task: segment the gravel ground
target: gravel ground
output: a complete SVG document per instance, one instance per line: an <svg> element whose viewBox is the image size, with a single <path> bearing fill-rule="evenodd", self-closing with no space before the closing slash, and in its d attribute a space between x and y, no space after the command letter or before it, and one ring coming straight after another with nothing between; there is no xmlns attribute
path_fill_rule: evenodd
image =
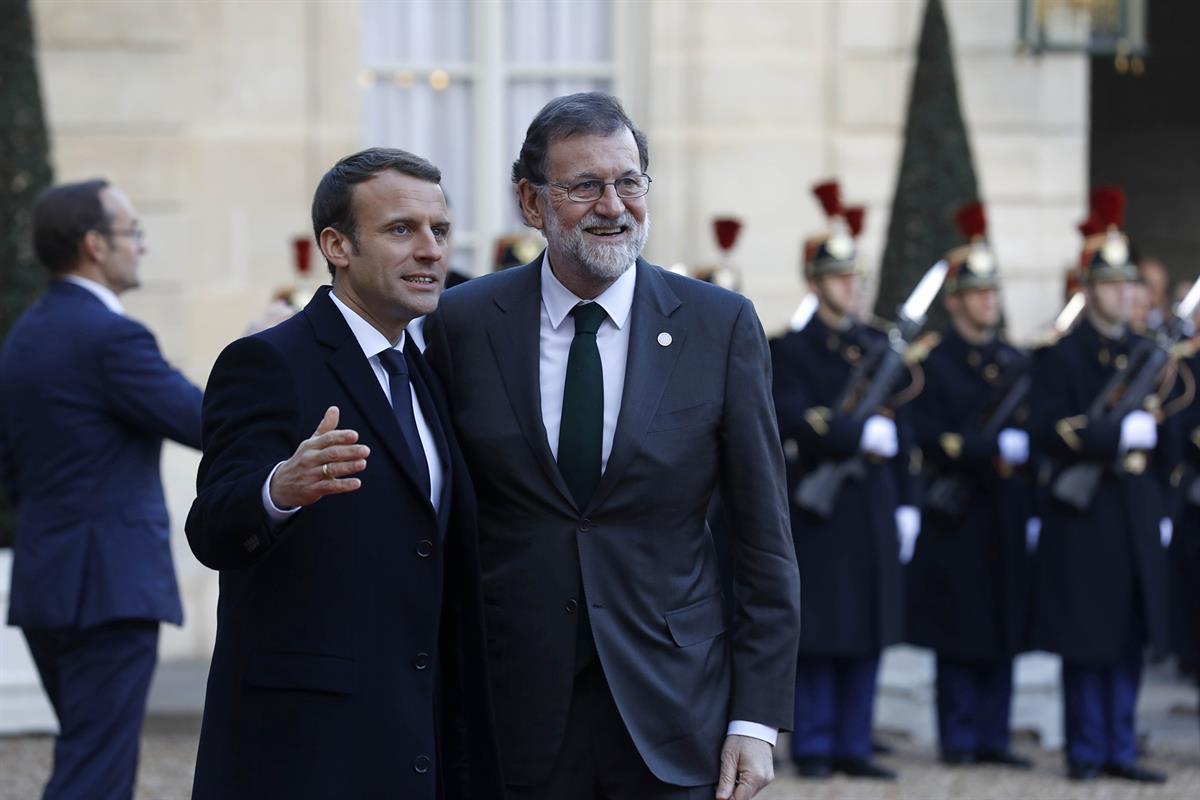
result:
<svg viewBox="0 0 1200 800"><path fill-rule="evenodd" d="M796 779L789 764L779 764L776 783L759 796L764 800L1038 800L1162 800L1200 797L1200 746L1176 742L1153 748L1145 764L1171 774L1166 786L1149 787L1108 779L1081 785L1065 780L1060 755L1020 744L1016 748L1037 760L1036 768L1028 772L979 767L948 769L939 764L932 750L915 746L900 737L883 737L896 751L880 761L900 771L900 781L889 783L847 779L841 776L822 781ZM197 721L193 718L151 717L145 732L137 795L138 800L187 800L196 748ZM0 738L0 800L35 800L48 772L52 753L52 738L45 736Z"/></svg>

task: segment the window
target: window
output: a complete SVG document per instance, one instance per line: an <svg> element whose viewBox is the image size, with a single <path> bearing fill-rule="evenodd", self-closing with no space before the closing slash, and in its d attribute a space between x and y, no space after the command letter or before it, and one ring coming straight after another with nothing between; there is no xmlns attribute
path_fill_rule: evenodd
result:
<svg viewBox="0 0 1200 800"><path fill-rule="evenodd" d="M523 231L510 180L510 170L531 119L547 100L562 94L596 89L615 92L628 101L618 78L616 32L627 26L628 4L606 0L365 0L363 7L364 65L360 80L364 96L364 128L367 145L400 147L428 158L443 170L443 184L455 221L453 267L477 275L492 271L493 247L498 237Z"/></svg>

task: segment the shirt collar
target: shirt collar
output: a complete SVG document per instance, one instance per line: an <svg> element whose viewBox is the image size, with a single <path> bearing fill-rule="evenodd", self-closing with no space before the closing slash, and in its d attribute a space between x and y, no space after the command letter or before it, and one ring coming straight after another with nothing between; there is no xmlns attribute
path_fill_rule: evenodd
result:
<svg viewBox="0 0 1200 800"><path fill-rule="evenodd" d="M112 312L124 316L125 311L116 294L107 287L95 281L76 275L68 275L61 278L65 281L81 287L88 291L98 299Z"/></svg>
<svg viewBox="0 0 1200 800"><path fill-rule="evenodd" d="M573 308L583 301L563 285L554 274L550 264L548 249L544 254L541 269L541 290L543 303L547 311L552 327L557 330ZM594 300L603 307L609 318L618 329L622 329L627 322L631 312L636 282L636 264L621 274L611 285Z"/></svg>
<svg viewBox="0 0 1200 800"><path fill-rule="evenodd" d="M388 349L393 349L391 344L386 337L367 321L337 297L331 290L328 295L345 319L365 356L369 359ZM403 332L395 349L403 351L407 335Z"/></svg>

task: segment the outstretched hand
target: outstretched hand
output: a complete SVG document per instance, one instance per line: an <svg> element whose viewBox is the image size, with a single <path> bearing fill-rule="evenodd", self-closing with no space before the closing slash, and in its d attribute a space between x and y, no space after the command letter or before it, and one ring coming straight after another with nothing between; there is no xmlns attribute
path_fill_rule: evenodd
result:
<svg viewBox="0 0 1200 800"><path fill-rule="evenodd" d="M311 505L324 496L352 492L361 487L361 480L352 476L365 470L367 458L370 452L368 446L356 444L358 437L357 431L336 429L341 414L337 406L330 406L311 437L300 443L294 454L275 471L269 487L271 501L281 510Z"/></svg>

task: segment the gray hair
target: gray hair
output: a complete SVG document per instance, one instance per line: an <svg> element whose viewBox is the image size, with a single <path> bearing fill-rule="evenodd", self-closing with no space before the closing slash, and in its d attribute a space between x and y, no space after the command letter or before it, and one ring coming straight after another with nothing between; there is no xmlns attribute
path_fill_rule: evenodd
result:
<svg viewBox="0 0 1200 800"><path fill-rule="evenodd" d="M624 127L632 133L638 148L641 169L644 173L648 166L648 148L646 138L627 115L616 98L603 92L585 92L555 98L545 105L530 124L518 158L512 166L512 182L517 185L523 179L540 187L547 183L546 171L549 146L554 142L579 134L604 136L613 134Z"/></svg>

